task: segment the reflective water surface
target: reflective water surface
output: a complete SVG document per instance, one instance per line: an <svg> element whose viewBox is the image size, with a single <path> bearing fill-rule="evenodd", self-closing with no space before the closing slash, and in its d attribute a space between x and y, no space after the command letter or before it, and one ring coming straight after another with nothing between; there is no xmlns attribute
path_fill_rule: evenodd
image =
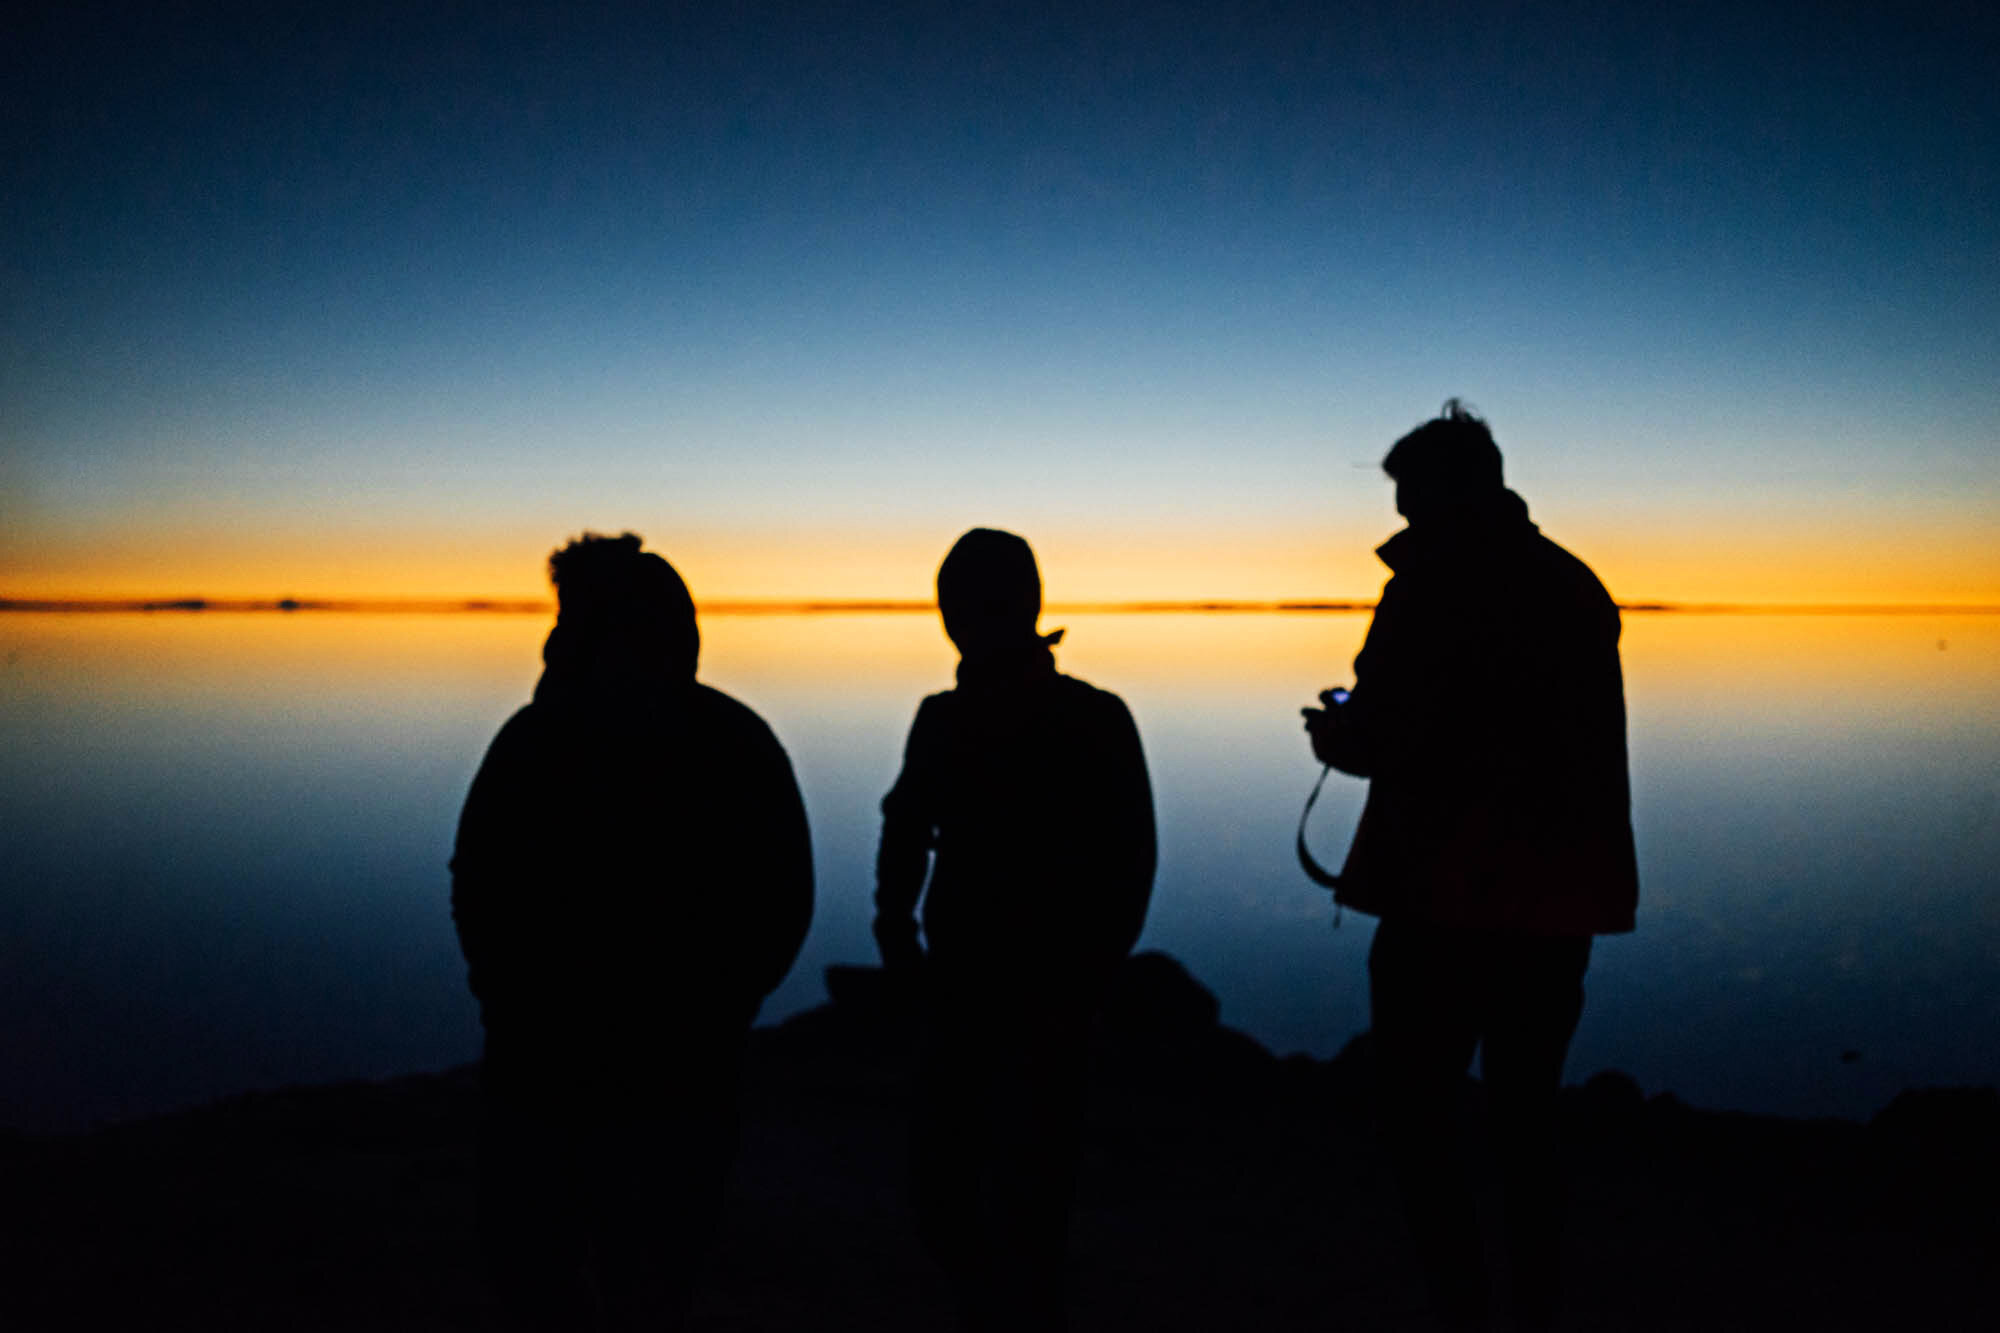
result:
<svg viewBox="0 0 2000 1333"><path fill-rule="evenodd" d="M0 1125L52 1129L162 1109L246 1088L435 1068L474 1057L479 1036L448 916L446 866L459 803L490 735L533 686L546 620L534 615L204 613L0 615L0 1087ZM1643 896L1637 933L1599 942L1569 1076L1613 1066L1702 1106L1863 1117L1907 1085L2000 1080L2000 616L1628 614L1624 641ZM1342 923L1292 861L1291 826L1314 775L1296 709L1344 678L1368 620L1363 614L1090 614L1044 618L1069 627L1058 664L1127 698L1149 749L1162 835L1161 873L1143 945L1172 951L1222 996L1224 1018L1277 1050L1330 1054L1365 1024L1366 918ZM826 963L866 960L875 812L920 695L949 685L954 657L932 616L720 614L705 616L702 678L762 711L792 753L814 826L820 906L803 958L764 1012L768 1021L820 1001ZM1336 864L1362 796L1361 783L1335 777L1314 818L1314 846Z"/></svg>

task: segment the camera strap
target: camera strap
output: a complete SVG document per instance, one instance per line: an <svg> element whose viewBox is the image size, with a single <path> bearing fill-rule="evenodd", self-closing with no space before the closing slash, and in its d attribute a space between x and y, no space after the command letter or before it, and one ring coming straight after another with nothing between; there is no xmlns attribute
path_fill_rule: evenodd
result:
<svg viewBox="0 0 2000 1333"><path fill-rule="evenodd" d="M1321 887L1337 892L1342 884L1338 876L1326 870L1312 855L1307 845L1305 834L1308 818L1332 769L1329 764L1323 768L1306 801L1300 817L1295 839L1296 854L1301 867L1310 880ZM1336 895L1335 929L1340 925L1341 906Z"/></svg>

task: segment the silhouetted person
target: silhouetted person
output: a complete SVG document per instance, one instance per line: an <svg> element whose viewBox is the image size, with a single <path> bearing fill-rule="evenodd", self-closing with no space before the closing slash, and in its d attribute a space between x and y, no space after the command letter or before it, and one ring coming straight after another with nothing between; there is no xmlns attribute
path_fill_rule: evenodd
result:
<svg viewBox="0 0 2000 1333"><path fill-rule="evenodd" d="M761 1000L789 970L812 915L812 869L806 817L786 754L756 713L694 678L699 641L693 605L677 573L630 534L612 539L587 534L549 559L560 606L533 701L506 722L488 752L465 801L453 863L453 912L486 1031L480 1205L482 1236L497 1284L515 1316L528 1328L678 1327L685 1315L692 1274L712 1234L736 1137L739 1054Z"/></svg>
<svg viewBox="0 0 2000 1333"><path fill-rule="evenodd" d="M1013 534L974 528L956 543L938 571L937 591L945 629L961 654L956 688L924 699L909 734L903 769L884 802L874 931L890 974L922 986L930 1016L914 1125L913 1188L926 1243L950 1279L968 1328L1061 1328L1067 1228L1077 1162L1088 1031L1101 990L1140 934L1156 864L1151 790L1138 734L1121 699L1056 671L1051 648L1062 634L1038 635L1041 583L1029 544ZM915 913L923 897L922 944Z"/></svg>
<svg viewBox="0 0 2000 1333"><path fill-rule="evenodd" d="M1523 1326L1543 1326L1555 1313L1563 1190L1552 1117L1563 1064L1581 1009L1592 935L1630 931L1637 898L1616 606L1587 566L1538 532L1522 500L1503 485L1500 454L1485 424L1452 400L1443 414L1398 440L1383 462L1408 525L1377 552L1392 571L1355 667L1355 685L1347 702L1306 712L1315 756L1372 784L1335 896L1346 906L1381 917L1370 956L1371 1001L1386 1133L1434 1304L1447 1323L1476 1324L1486 1316L1488 1287L1457 1115L1465 1072L1479 1046L1493 1145L1503 1180L1512 1313Z"/></svg>

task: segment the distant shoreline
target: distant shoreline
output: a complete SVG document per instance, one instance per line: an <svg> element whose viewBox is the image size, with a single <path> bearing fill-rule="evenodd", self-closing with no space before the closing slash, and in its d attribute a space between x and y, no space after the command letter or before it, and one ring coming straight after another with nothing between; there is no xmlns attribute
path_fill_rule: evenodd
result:
<svg viewBox="0 0 2000 1333"><path fill-rule="evenodd" d="M286 613L327 612L379 614L553 614L554 601L511 599L184 598L0 598L0 612L57 613L263 612ZM1732 603L1640 601L1618 604L1627 613L1701 615L2000 615L2000 605L1933 603ZM1299 614L1372 612L1374 600L1205 600L1110 602L1052 602L1044 608L1048 614ZM872 599L820 600L733 600L697 601L701 614L712 615L935 614L934 602Z"/></svg>

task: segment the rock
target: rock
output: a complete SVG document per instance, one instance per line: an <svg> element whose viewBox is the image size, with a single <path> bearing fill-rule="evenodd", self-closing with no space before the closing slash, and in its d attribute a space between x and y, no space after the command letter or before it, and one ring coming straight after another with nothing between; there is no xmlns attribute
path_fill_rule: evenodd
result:
<svg viewBox="0 0 2000 1333"><path fill-rule="evenodd" d="M1147 951L1128 958L1121 968L1104 1006L1104 1022L1111 1031L1132 1035L1184 1035L1217 1027L1221 1009L1216 995L1195 979L1176 959L1157 951Z"/></svg>
<svg viewBox="0 0 2000 1333"><path fill-rule="evenodd" d="M1973 1087L1935 1087L1904 1090L1870 1121L1870 1134L1879 1139L1927 1145L1936 1150L1959 1152L1967 1151L1991 1153L2000 1140L2000 1092L1991 1086Z"/></svg>

